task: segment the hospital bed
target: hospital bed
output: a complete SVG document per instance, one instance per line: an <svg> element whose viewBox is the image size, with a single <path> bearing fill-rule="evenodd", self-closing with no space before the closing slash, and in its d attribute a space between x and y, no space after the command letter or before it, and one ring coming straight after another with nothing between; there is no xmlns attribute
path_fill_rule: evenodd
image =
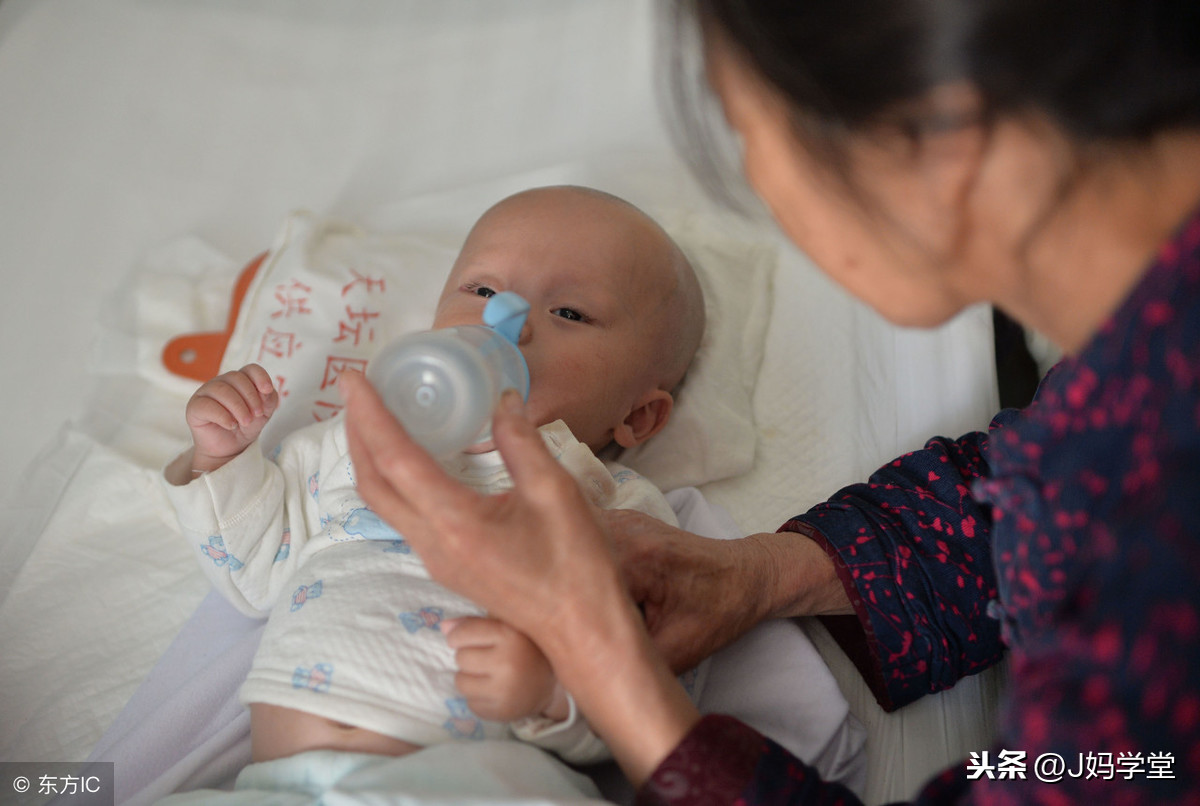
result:
<svg viewBox="0 0 1200 806"><path fill-rule="evenodd" d="M187 443L181 412L203 361L285 360L272 315L303 291L333 329L343 302L334 291L377 270L412 292L361 351L393 333L417 327L467 227L491 202L525 187L564 183L598 186L639 204L666 225L698 262L716 316L672 439L630 462L666 487L692 487L727 535L767 530L934 434L954 435L985 426L998 403L990 313L972 309L936 332L894 328L829 282L766 222L732 215L707 198L680 161L664 128L656 82L659 39L653 0L443 0L439 2L280 0L0 0L0 268L5 280L0 353L7 389L0 406L6 456L0 470L4 525L0 546L0 761L75 761L117 753L119 777L154 780L154 770L132 770L115 730L142 731L187 661L210 663L236 641L252 640L254 625L224 621L157 488L158 469ZM805 621L795 633L820 651L851 714L827 727L854 757L856 725L866 726L865 774L856 780L870 803L909 796L931 772L990 743L1003 672L987 672L893 714L882 713L845 657L817 622ZM322 390L324 357L291 367L287 424L307 421L337 406ZM187 707L207 713L229 770L244 762L238 741L219 738L229 701L206 689ZM783 673L758 686L785 711L792 682ZM728 666L757 674L772 663L761 646ZM171 341L195 332L216 334L207 342ZM252 275L244 268L264 251L269 255Z"/></svg>

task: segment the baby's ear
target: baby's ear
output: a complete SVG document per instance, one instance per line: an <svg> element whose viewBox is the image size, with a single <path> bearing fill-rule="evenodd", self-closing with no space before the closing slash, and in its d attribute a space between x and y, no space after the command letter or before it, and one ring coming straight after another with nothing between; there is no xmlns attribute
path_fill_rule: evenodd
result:
<svg viewBox="0 0 1200 806"><path fill-rule="evenodd" d="M662 430L669 420L673 409L673 397L668 391L655 389L644 395L623 421L614 431L613 440L623 448L631 448L644 442Z"/></svg>

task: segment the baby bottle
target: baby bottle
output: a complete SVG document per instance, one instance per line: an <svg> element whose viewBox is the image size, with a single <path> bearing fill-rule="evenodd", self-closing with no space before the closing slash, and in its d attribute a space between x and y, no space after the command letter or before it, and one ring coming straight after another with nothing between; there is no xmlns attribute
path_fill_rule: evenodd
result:
<svg viewBox="0 0 1200 806"><path fill-rule="evenodd" d="M529 391L528 367L517 345L530 305L514 292L501 292L490 297L483 311L484 325L469 325L412 333L391 342L373 359L366 373L392 414L399 420L409 434L436 458L445 458L490 438L492 416L503 390L513 387L526 399Z"/></svg>

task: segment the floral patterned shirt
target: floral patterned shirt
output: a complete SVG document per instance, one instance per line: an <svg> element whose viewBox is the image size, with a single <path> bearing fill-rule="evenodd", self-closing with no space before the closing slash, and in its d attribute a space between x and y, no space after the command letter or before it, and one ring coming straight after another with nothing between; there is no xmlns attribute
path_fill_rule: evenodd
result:
<svg viewBox="0 0 1200 806"><path fill-rule="evenodd" d="M988 431L953 440L937 439L880 469L866 484L852 485L782 528L808 534L832 556L857 614L829 624L885 708L897 707L993 664L1008 647L1012 672L998 742L932 780L917 798L919 803L1200 803L1200 217L1197 213L1163 248L1134 291L1083 351L1048 374L1029 408L999 414ZM740 723L727 717L705 717L640 792L642 803L849 803L857 800L842 787L820 781L810 768Z"/></svg>

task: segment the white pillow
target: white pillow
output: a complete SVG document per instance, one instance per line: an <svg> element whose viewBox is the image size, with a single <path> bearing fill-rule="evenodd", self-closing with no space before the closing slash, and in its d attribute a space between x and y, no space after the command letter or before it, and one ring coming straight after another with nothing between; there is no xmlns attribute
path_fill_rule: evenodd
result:
<svg viewBox="0 0 1200 806"><path fill-rule="evenodd" d="M262 436L263 449L269 451L292 429L335 415L342 405L336 387L337 374L345 367L361 368L392 337L431 326L435 303L464 236L432 232L403 234L372 233L348 223L297 211L287 218L244 298L221 363L222 373L254 362L265 366L281 391L283 402ZM751 240L695 215L665 213L655 216L690 257L705 291L710 325L667 427L652 440L617 457L665 490L697 485L742 474L753 464L756 436L751 404L770 310L770 291L776 256L769 237Z"/></svg>
<svg viewBox="0 0 1200 806"><path fill-rule="evenodd" d="M705 336L678 395L671 420L654 439L621 453L617 458L667 490L698 485L744 474L754 463L757 435L753 412L753 396L764 352L764 343L772 308L771 294L777 257L775 242L765 233L701 214L660 212L653 215L687 255L696 272L705 295L707 324Z"/></svg>

